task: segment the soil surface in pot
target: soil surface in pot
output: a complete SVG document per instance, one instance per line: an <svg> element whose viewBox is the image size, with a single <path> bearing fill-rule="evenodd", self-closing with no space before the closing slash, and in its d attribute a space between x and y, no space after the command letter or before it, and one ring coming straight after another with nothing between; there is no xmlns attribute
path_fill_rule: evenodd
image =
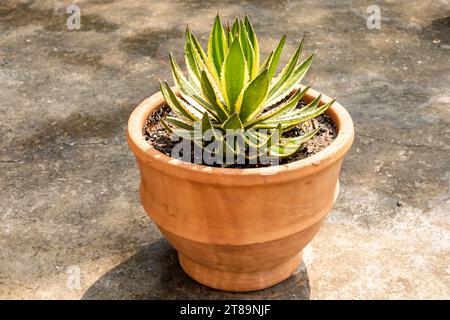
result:
<svg viewBox="0 0 450 320"><path fill-rule="evenodd" d="M338 130L336 126L330 117L326 115L322 115L301 124L294 128L284 133L283 136L290 137L299 136L307 133L317 128L320 128L319 132L312 138L304 144L304 147L295 154L289 157L281 159L278 164L284 164L303 159L315 154L327 147L336 138ZM148 143L161 152L171 157L172 150L178 142L171 139L171 134L164 128L159 120L173 114L169 107L165 105L149 116L143 128L143 134ZM274 164L236 164L227 167L229 168L254 168L270 166ZM300 108L304 106L305 102L301 101L296 108ZM212 166L203 162L202 165ZM193 163L193 154L191 157ZM221 165L212 165L219 167Z"/></svg>

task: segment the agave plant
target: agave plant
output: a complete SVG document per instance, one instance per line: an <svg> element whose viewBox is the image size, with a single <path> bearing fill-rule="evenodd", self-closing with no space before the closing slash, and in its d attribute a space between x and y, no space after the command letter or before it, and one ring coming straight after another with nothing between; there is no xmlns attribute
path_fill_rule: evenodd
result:
<svg viewBox="0 0 450 320"><path fill-rule="evenodd" d="M236 19L232 25L223 26L218 15L209 37L206 53L193 33L186 28L184 54L189 77L185 77L171 53L170 60L174 81L180 95L174 93L167 81L160 82L161 92L175 116L167 116L166 121L160 119L166 129L184 139L190 139L205 148L205 141L193 132L200 126L203 133L208 130L213 130L213 140L226 142L227 130L234 130L242 133L244 144L224 143L226 149L237 155L243 153L251 147L257 147L260 153L265 153L272 157L287 157L293 155L303 146L305 142L316 134L318 129L301 136L291 137L284 137L283 133L310 119L314 118L323 113L333 102L320 106L320 96L305 106L298 108L297 106L310 87L300 90L300 82L311 65L315 52L298 64L303 46L303 39L284 68L275 76L282 51L286 41L286 33L281 39L275 49L260 64L260 51L256 34L248 17ZM246 153L247 158L253 157Z"/></svg>

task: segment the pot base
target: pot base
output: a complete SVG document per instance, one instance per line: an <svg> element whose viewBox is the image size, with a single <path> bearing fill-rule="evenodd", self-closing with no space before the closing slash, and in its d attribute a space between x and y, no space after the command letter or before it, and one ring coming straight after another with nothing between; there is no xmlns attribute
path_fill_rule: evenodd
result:
<svg viewBox="0 0 450 320"><path fill-rule="evenodd" d="M264 289L276 285L289 277L298 267L302 260L302 251L292 258L273 268L256 272L241 273L239 272L230 272L208 268L193 261L182 254L178 253L179 262L186 274L196 281L211 288L228 291L241 292L254 291Z"/></svg>

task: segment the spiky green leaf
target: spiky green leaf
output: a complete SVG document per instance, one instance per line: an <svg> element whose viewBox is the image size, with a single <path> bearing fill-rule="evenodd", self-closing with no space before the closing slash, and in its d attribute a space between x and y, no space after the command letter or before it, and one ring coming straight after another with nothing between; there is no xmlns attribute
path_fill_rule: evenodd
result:
<svg viewBox="0 0 450 320"><path fill-rule="evenodd" d="M236 18L231 28L231 32L233 36L234 39L238 34L240 31L240 25L239 20L240 19Z"/></svg>
<svg viewBox="0 0 450 320"><path fill-rule="evenodd" d="M281 115L281 117L287 117L298 116L304 114L308 114L314 110L318 107L322 97L322 95L319 95L319 96L305 106L299 109L294 110L287 115Z"/></svg>
<svg viewBox="0 0 450 320"><path fill-rule="evenodd" d="M214 111L214 115L215 113L219 119L219 120L224 121L228 118L228 114L227 111L222 104L218 95L218 94L214 88L206 72L202 70L201 81L201 85L202 91L204 95L210 103L211 104Z"/></svg>
<svg viewBox="0 0 450 320"><path fill-rule="evenodd" d="M269 70L265 70L257 76L253 81L249 83L244 92L242 104L239 111L239 115L242 122L244 122L254 114L258 112L263 104L267 94L269 84L268 71Z"/></svg>
<svg viewBox="0 0 450 320"><path fill-rule="evenodd" d="M202 120L202 133L204 133L208 130L214 129L213 128L211 121L207 112L206 111L203 115Z"/></svg>
<svg viewBox="0 0 450 320"><path fill-rule="evenodd" d="M222 67L225 57L227 46L225 35L219 16L217 14L213 28L210 34L208 45L208 58L210 62L214 67L220 78Z"/></svg>
<svg viewBox="0 0 450 320"><path fill-rule="evenodd" d="M270 119L259 123L254 126L256 128L275 128L279 124L283 125L283 130L289 129L301 123L314 118L322 114L333 104L335 100L334 100L316 109L304 114L274 119Z"/></svg>
<svg viewBox="0 0 450 320"><path fill-rule="evenodd" d="M253 69L255 63L256 63L254 55L254 51L250 38L243 21L241 19L240 22L240 29L241 31L239 35L241 45L247 65L248 68L249 78L252 79Z"/></svg>
<svg viewBox="0 0 450 320"><path fill-rule="evenodd" d="M260 53L259 44L257 39L256 34L250 21L246 15L244 23L253 49L253 63L251 71L251 76L253 79L257 75L260 62ZM269 79L271 78L269 75Z"/></svg>
<svg viewBox="0 0 450 320"><path fill-rule="evenodd" d="M291 75L295 70L296 65L300 56L303 46L303 39L301 42L294 53L289 61L280 73L274 80L274 82L271 86L269 92L269 97L271 97L285 82Z"/></svg>
<svg viewBox="0 0 450 320"><path fill-rule="evenodd" d="M167 116L166 119L167 121L180 128L183 129L191 131L195 130L193 124L188 121L183 120L178 117L178 118L171 116Z"/></svg>
<svg viewBox="0 0 450 320"><path fill-rule="evenodd" d="M159 120L164 128L170 133L173 133L173 129L165 122L163 118L159 118Z"/></svg>
<svg viewBox="0 0 450 320"><path fill-rule="evenodd" d="M164 82L160 82L160 88L163 95L167 103L172 109L177 111L183 116L187 118L192 121L197 121L200 119L194 114L195 112L180 101L178 97L174 94L172 90L166 81L162 81Z"/></svg>
<svg viewBox="0 0 450 320"><path fill-rule="evenodd" d="M271 146L269 149L269 155L272 157L283 158L291 156L296 153L301 149L302 145L292 144L276 144L278 145Z"/></svg>
<svg viewBox="0 0 450 320"><path fill-rule="evenodd" d="M191 84L198 88L200 85L200 70L196 62L192 49L192 45L191 43L186 41L185 48L185 62L188 70L189 76L189 80Z"/></svg>
<svg viewBox="0 0 450 320"><path fill-rule="evenodd" d="M233 113L223 124L222 128L226 130L228 129L235 130L239 130L243 128L242 123L239 117L239 114L237 113Z"/></svg>
<svg viewBox="0 0 450 320"><path fill-rule="evenodd" d="M298 88L300 85L300 81L302 80L312 63L315 53L313 53L305 60L301 64L296 67L294 71L281 85L275 92L269 93L270 98L269 99L271 104L275 103L285 98L289 94L290 94L292 90Z"/></svg>
<svg viewBox="0 0 450 320"><path fill-rule="evenodd" d="M239 108L242 101L242 92L248 78L246 61L238 38L235 38L229 50L223 66L221 79L222 91L224 93L228 108L231 114L238 108Z"/></svg>
<svg viewBox="0 0 450 320"><path fill-rule="evenodd" d="M204 65L206 65L208 61L208 60L207 56L195 35L188 31L189 33L189 40L192 44L202 61Z"/></svg>
<svg viewBox="0 0 450 320"><path fill-rule="evenodd" d="M296 137L286 138L283 140L287 143L292 144L302 144L306 142L315 136L320 130L320 128L317 128L301 136Z"/></svg>
<svg viewBox="0 0 450 320"><path fill-rule="evenodd" d="M272 79L275 75L278 65L281 55L283 49L285 44L286 38L286 34L284 34L282 38L280 40L273 54L273 57L270 62L269 73L269 78Z"/></svg>
<svg viewBox="0 0 450 320"><path fill-rule="evenodd" d="M182 73L175 59L171 53L170 55L170 59L174 81L177 88L180 92L183 98L187 101L197 110L202 113L206 110L210 111L210 112L215 119L218 119L219 117L211 103L204 99L200 92L192 86Z"/></svg>
<svg viewBox="0 0 450 320"><path fill-rule="evenodd" d="M263 62L259 68L259 72L261 72L265 70L265 69L269 69L270 64L273 57L274 52L272 50L270 53ZM269 79L272 79L272 77L269 77Z"/></svg>
<svg viewBox="0 0 450 320"><path fill-rule="evenodd" d="M277 117L295 109L300 100L302 99L310 87L307 87L303 90L297 90L294 95L287 100L286 102L282 103L277 107L271 110L252 120L245 123L245 126L249 128L261 122L268 120L273 119Z"/></svg>

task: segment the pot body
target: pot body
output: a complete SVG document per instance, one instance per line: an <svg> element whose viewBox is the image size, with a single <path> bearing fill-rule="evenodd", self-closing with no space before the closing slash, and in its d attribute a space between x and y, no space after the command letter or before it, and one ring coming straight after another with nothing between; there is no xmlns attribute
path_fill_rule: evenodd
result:
<svg viewBox="0 0 450 320"><path fill-rule="evenodd" d="M142 136L142 129L148 115L164 104L161 94L156 94L145 101L135 110L130 118L127 135L131 150L135 153L141 176L140 193L143 207L178 253L181 266L189 276L201 283L214 288L231 291L251 291L265 288L277 284L291 275L300 264L302 250L316 234L337 197L339 186L338 179L343 157L350 147L353 139L353 127L350 117L343 107L337 104L328 110L339 130L337 139L326 149L306 159L275 167L250 169L221 169L186 163L168 157L149 146L144 139L140 140L138 133ZM319 94L310 89L308 99L312 99ZM324 97L320 103L327 103L328 97Z"/></svg>

